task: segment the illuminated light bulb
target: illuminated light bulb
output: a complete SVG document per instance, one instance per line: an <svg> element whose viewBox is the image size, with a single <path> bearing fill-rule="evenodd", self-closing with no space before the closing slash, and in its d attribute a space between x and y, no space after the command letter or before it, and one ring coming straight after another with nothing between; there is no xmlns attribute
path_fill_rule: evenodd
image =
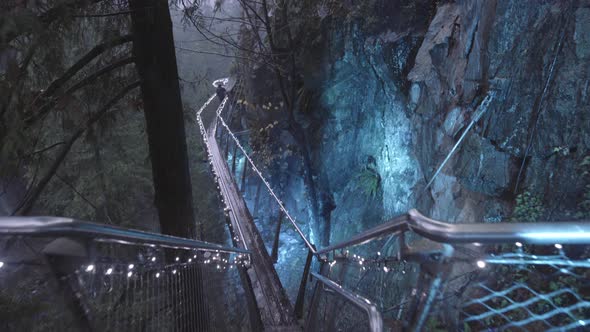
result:
<svg viewBox="0 0 590 332"><path fill-rule="evenodd" d="M177 273L177 270L173 270L172 273L175 274Z"/></svg>
<svg viewBox="0 0 590 332"><path fill-rule="evenodd" d="M127 277L131 277L133 274L134 273L130 271L127 273Z"/></svg>
<svg viewBox="0 0 590 332"><path fill-rule="evenodd" d="M381 256L381 252L377 252L377 255L380 256Z"/></svg>
<svg viewBox="0 0 590 332"><path fill-rule="evenodd" d="M194 255L193 258L196 259L197 257L197 255Z"/></svg>
<svg viewBox="0 0 590 332"><path fill-rule="evenodd" d="M94 265L91 264L86 267L86 272L90 272L94 270Z"/></svg>
<svg viewBox="0 0 590 332"><path fill-rule="evenodd" d="M579 320L578 322L581 326L585 326L586 325L586 321L582 320Z"/></svg>
<svg viewBox="0 0 590 332"><path fill-rule="evenodd" d="M554 248L561 249L564 247L560 244L555 244L554 246L556 247Z"/></svg>
<svg viewBox="0 0 590 332"><path fill-rule="evenodd" d="M4 265L4 262L0 261L0 267L1 269Z"/></svg>
<svg viewBox="0 0 590 332"><path fill-rule="evenodd" d="M524 245L520 242L516 242L515 244L517 247L521 247Z"/></svg>
<svg viewBox="0 0 590 332"><path fill-rule="evenodd" d="M152 257L151 260L153 262L157 261L156 260L156 257Z"/></svg>
<svg viewBox="0 0 590 332"><path fill-rule="evenodd" d="M129 271L130 270L134 268L134 264L129 264L128 267Z"/></svg>
<svg viewBox="0 0 590 332"><path fill-rule="evenodd" d="M478 263L476 263L479 268L484 268L486 267L486 263L484 261L480 260L478 261L476 262Z"/></svg>
<svg viewBox="0 0 590 332"><path fill-rule="evenodd" d="M155 277L158 278L160 277L160 273L158 273L160 272L156 273Z"/></svg>
<svg viewBox="0 0 590 332"><path fill-rule="evenodd" d="M107 275L111 275L113 271L113 268L108 268L106 272L104 273Z"/></svg>
<svg viewBox="0 0 590 332"><path fill-rule="evenodd" d="M176 257L175 260L178 261L179 261L179 257Z"/></svg>
<svg viewBox="0 0 590 332"><path fill-rule="evenodd" d="M217 265L217 269L220 269L220 265Z"/></svg>
<svg viewBox="0 0 590 332"><path fill-rule="evenodd" d="M192 261L192 259L190 257L188 260L188 263L191 263Z"/></svg>
<svg viewBox="0 0 590 332"><path fill-rule="evenodd" d="M363 263L363 261L359 261L359 264L362 265Z"/></svg>

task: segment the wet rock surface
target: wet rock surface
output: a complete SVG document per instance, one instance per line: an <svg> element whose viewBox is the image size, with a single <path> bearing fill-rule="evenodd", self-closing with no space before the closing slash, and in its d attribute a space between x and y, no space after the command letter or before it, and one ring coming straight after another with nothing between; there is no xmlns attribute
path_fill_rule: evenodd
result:
<svg viewBox="0 0 590 332"><path fill-rule="evenodd" d="M302 85L294 117L305 131L319 207L330 206L330 242L337 242L413 208L435 218L451 222L507 222L512 220L517 196L527 192L541 199L544 213L540 219L570 220L579 215L586 184L579 165L590 152L589 74L590 44L590 1L567 2L554 0L538 2L495 0L459 1L370 1L359 4L345 3L337 12L323 11L299 29L306 32L304 46L298 55ZM320 243L317 224L325 223L324 217L315 220L311 212L308 181L302 180L306 171L296 148L268 168L274 186L282 191L282 197L315 243ZM280 146L291 147L300 144L290 131L281 112L258 115L249 110L250 119L266 115L268 122L278 121L280 129L274 141ZM253 88L248 97L260 105L278 98ZM260 68L254 70L250 85L260 87L272 77ZM476 118L479 107L489 94L495 95L481 118ZM430 185L426 187L450 152L464 134L464 138Z"/></svg>
<svg viewBox="0 0 590 332"><path fill-rule="evenodd" d="M578 180L577 166L589 152L590 129L588 96L589 64L590 4L585 2L545 1L541 3L501 1L457 1L437 4L427 23L415 17L405 20L404 25L386 24L372 30L360 23L324 25L323 40L341 42L324 44L322 56L308 76L321 91L315 103L322 113L321 124L317 128L314 156L320 178L334 195L336 208L332 214L332 241L336 241L381 222L414 206L434 217L450 221L473 222L499 222L509 220L517 194L528 191L540 197L547 208L543 219L571 219L579 207L584 182ZM431 187L424 191L425 186L472 119L479 104L491 90L497 94L488 111L473 127ZM375 157L381 187L376 195L365 195L360 179L367 156ZM394 17L404 12L376 11L380 8L377 4L372 15Z"/></svg>

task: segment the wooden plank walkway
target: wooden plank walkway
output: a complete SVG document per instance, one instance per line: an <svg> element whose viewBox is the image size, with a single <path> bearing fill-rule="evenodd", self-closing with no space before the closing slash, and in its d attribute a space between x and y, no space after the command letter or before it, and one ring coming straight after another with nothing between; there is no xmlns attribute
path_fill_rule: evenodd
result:
<svg viewBox="0 0 590 332"><path fill-rule="evenodd" d="M271 258L242 196L233 178L215 137L215 125L209 125L207 132L210 151L212 157L213 167L218 176L218 185L228 207L232 226L236 234L241 229L247 248L252 251L252 263L247 273L252 284L263 326L266 331L299 331L293 308L281 283L275 269ZM240 247L244 248L243 243L238 243Z"/></svg>

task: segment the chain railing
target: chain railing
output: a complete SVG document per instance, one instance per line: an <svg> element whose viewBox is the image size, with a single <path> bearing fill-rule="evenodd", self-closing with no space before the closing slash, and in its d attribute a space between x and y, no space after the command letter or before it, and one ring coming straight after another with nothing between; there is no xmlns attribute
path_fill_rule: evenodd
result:
<svg viewBox="0 0 590 332"><path fill-rule="evenodd" d="M0 242L3 248L0 257L0 310L4 316L0 321L0 330L59 331L175 331L216 330L249 325L245 296L238 274L247 265L249 252L241 249L224 247L204 242L60 218L24 218L0 218ZM235 308L229 314L225 307Z"/></svg>
<svg viewBox="0 0 590 332"><path fill-rule="evenodd" d="M218 145L224 148L228 167L256 219L263 202L270 201L277 208L265 208L271 216L268 222L256 221L284 285L291 288L293 276L300 275L297 295L292 297L297 315L306 320L306 330L321 331L441 330L473 331L486 330L574 330L582 328L589 323L588 294L590 275L587 247L590 243L590 224L586 222L483 224L449 224L429 219L414 210L338 244L317 250L256 164L245 141L240 141L222 114L237 106L238 89L233 98L226 97L216 111L216 118L210 130L217 134ZM381 324L375 324L375 312L380 313ZM281 266L281 251L289 253ZM252 193L252 183L259 182L256 190ZM320 269L320 274L313 273L311 267ZM295 242L289 231L300 238ZM359 301L366 301L367 306L359 306ZM314 286L307 283L311 279L315 280ZM265 191L269 197L261 199ZM205 127L200 123L205 137Z"/></svg>

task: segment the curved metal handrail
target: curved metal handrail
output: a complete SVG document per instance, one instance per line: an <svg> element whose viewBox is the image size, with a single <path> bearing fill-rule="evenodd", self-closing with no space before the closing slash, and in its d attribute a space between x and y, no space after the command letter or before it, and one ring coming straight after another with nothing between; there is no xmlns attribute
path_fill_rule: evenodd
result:
<svg viewBox="0 0 590 332"><path fill-rule="evenodd" d="M449 224L426 217L413 208L409 212L359 234L350 239L317 251L317 254L324 254L335 250L365 243L383 236L407 231L411 231L436 242L453 244L466 243L510 243L519 242L533 244L590 244L590 223L586 221L582 222L563 222L551 223L547 222L535 223L500 223L488 224L478 223L474 224L466 223Z"/></svg>
<svg viewBox="0 0 590 332"><path fill-rule="evenodd" d="M383 322L381 314L377 309L375 305L367 299L342 287L342 286L335 282L315 272L311 272L312 276L339 295L346 299L367 313L370 329L373 332L379 332L383 330Z"/></svg>
<svg viewBox="0 0 590 332"><path fill-rule="evenodd" d="M249 254L250 251L238 248L232 248L202 241L147 232L107 225L81 221L69 218L49 217L0 217L0 235L22 235L38 237L51 236L70 236L83 237L108 242L112 242L126 244L153 245L176 249L199 250L213 250L221 252L234 253L242 253Z"/></svg>

